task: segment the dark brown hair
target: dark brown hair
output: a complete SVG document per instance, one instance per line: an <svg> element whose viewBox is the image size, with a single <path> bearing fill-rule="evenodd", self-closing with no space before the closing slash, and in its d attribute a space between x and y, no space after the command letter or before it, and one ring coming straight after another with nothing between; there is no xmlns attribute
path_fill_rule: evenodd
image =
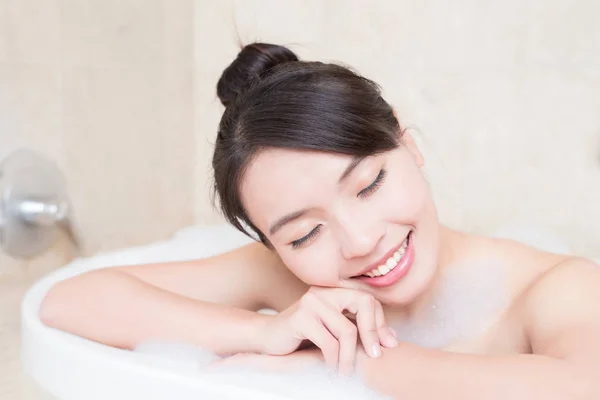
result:
<svg viewBox="0 0 600 400"><path fill-rule="evenodd" d="M383 99L378 85L343 66L318 62L300 61L294 53L283 46L261 43L254 43L244 47L233 62L225 69L217 84L217 93L222 103L226 108L219 125L212 164L214 172L214 190L218 196L221 210L228 221L241 231L251 236L244 226L251 228L263 243L270 245L265 235L250 221L241 199L240 188L243 175L249 163L260 151L270 148L280 148L343 154L351 156L370 156L394 149L400 144L400 128L391 106Z"/></svg>

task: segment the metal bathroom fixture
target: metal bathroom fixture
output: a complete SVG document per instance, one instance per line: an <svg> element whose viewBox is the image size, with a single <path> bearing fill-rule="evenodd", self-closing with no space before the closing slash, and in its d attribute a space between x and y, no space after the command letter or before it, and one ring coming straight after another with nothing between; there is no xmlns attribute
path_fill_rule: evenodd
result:
<svg viewBox="0 0 600 400"><path fill-rule="evenodd" d="M54 161L43 155L27 149L21 149L12 153L0 163L0 245L3 251L11 257L20 258L32 258L44 252L54 244L60 230L64 231L78 248L80 242L74 231L72 221L72 208L68 196L66 181L64 176Z"/></svg>

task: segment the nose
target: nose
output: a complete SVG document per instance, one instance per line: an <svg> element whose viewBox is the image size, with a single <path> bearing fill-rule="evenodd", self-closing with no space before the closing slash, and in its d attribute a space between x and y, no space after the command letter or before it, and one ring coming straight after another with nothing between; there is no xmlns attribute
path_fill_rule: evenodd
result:
<svg viewBox="0 0 600 400"><path fill-rule="evenodd" d="M375 221L367 215L355 216L350 216L340 223L341 252L343 257L348 260L368 256L375 250L379 242L384 235L384 227Z"/></svg>

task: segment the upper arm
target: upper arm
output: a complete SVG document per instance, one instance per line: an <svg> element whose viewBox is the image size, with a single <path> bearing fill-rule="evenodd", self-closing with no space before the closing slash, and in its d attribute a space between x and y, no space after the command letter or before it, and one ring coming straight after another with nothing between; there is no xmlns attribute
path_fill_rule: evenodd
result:
<svg viewBox="0 0 600 400"><path fill-rule="evenodd" d="M559 264L542 276L530 290L525 299L525 312L524 319L528 336L534 353L572 361L600 369L600 267L593 262L583 259L570 259Z"/></svg>
<svg viewBox="0 0 600 400"><path fill-rule="evenodd" d="M262 243L253 243L231 251L201 260L116 267L116 269L136 277L145 282L180 295L203 301L228 305L251 310L255 310L266 307L277 309L285 308L302 295L306 289L304 284L287 269L275 252L267 248Z"/></svg>

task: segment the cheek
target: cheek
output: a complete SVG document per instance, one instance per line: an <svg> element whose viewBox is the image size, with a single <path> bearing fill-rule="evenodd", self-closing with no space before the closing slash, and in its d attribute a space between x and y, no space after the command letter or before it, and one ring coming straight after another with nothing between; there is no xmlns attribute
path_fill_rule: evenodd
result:
<svg viewBox="0 0 600 400"><path fill-rule="evenodd" d="M292 273L305 283L312 286L327 286L336 285L339 280L338 267L339 261L332 252L331 245L327 246L321 243L317 247L316 243L309 248L296 251L294 250L286 251L286 254L280 254L282 259Z"/></svg>
<svg viewBox="0 0 600 400"><path fill-rule="evenodd" d="M387 215L393 216L393 219L398 219L403 223L415 223L423 217L428 212L431 197L429 189L423 178L419 176L414 176L410 177L403 177L399 179L397 184L390 184L388 189L384 195L384 202L379 209L386 212Z"/></svg>

